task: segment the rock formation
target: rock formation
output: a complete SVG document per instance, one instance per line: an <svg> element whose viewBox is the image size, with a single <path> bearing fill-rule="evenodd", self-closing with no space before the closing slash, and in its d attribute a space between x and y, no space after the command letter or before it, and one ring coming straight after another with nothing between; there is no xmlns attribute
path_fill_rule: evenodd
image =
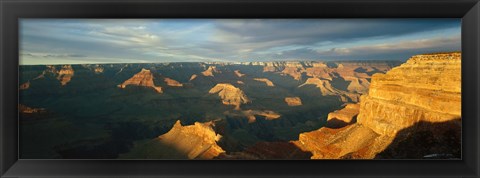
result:
<svg viewBox="0 0 480 178"><path fill-rule="evenodd" d="M237 77L242 77L246 74L242 74L239 70L235 70L234 72Z"/></svg>
<svg viewBox="0 0 480 178"><path fill-rule="evenodd" d="M292 142L303 150L313 152L312 159L356 158L360 159L383 158L376 155L391 155L404 156L392 158L417 158L423 154L439 154L454 152L460 148L461 92L461 60L460 53L438 53L440 54L417 55L412 57L405 63L389 71L385 74L374 74L368 95L362 96L356 123L339 128L324 128L314 131L300 134L298 141ZM344 109L332 113L329 117L348 121L355 113L358 106L349 105ZM447 126L443 126L446 122L453 122ZM399 147L402 145L408 145L408 147ZM414 154L418 157L408 157ZM387 150L388 154L383 151Z"/></svg>
<svg viewBox="0 0 480 178"><path fill-rule="evenodd" d="M213 77L215 73L222 73L218 70L217 70L216 66L209 66L208 69L203 72L202 71L202 75L206 76L210 76Z"/></svg>
<svg viewBox="0 0 480 178"><path fill-rule="evenodd" d="M142 69L139 73L135 74L135 75L118 86L120 88L126 88L126 86L130 85L148 87L153 88L156 92L161 93L163 93L162 88L159 86L155 86L153 79L154 78L152 73L151 71L146 69Z"/></svg>
<svg viewBox="0 0 480 178"><path fill-rule="evenodd" d="M74 71L71 65L65 65L58 71L58 75L57 78L61 83L62 86L66 85L72 78L74 74Z"/></svg>
<svg viewBox="0 0 480 178"><path fill-rule="evenodd" d="M298 106L302 105L302 102L300 98L298 97L287 97L284 99L288 106Z"/></svg>
<svg viewBox="0 0 480 178"><path fill-rule="evenodd" d="M328 114L326 127L334 128L346 126L347 125L355 122L356 120L356 116L358 115L359 111L359 104L347 104L343 109L339 110L337 110Z"/></svg>
<svg viewBox="0 0 480 178"><path fill-rule="evenodd" d="M444 54L418 55L412 57L404 64L391 70L386 74L376 74L373 76L369 94L362 97L360 112L358 116L358 122L371 128L377 133L389 135L395 135L397 131L411 126L419 121L436 122L442 122L461 117L461 53L446 53Z"/></svg>
<svg viewBox="0 0 480 178"><path fill-rule="evenodd" d="M226 83L221 83L216 85L208 92L211 94L218 93L218 95L221 99L223 104L226 105L234 105L235 109L239 110L240 109L240 105L243 104L250 102L250 101L247 96L246 96L242 90L230 84Z"/></svg>
<svg viewBox="0 0 480 178"><path fill-rule="evenodd" d="M198 76L195 74L194 74L190 77L189 81L191 81L197 78Z"/></svg>
<svg viewBox="0 0 480 178"><path fill-rule="evenodd" d="M175 80L168 78L164 78L165 83L169 86L180 87L181 87L183 86L184 85Z"/></svg>
<svg viewBox="0 0 480 178"><path fill-rule="evenodd" d="M263 82L268 86L275 86L269 79L265 78L254 78L255 81Z"/></svg>
<svg viewBox="0 0 480 178"><path fill-rule="evenodd" d="M246 110L244 111L227 111L223 114L230 116L237 117L245 117L247 118L249 123L252 123L256 121L257 120L256 116L261 116L265 118L265 120L273 120L277 119L281 117L281 115L273 111L269 110Z"/></svg>
<svg viewBox="0 0 480 178"><path fill-rule="evenodd" d="M331 81L323 79L315 78L308 78L305 83L299 86L299 88L308 85L315 85L320 91L321 95L326 96L339 96L341 101L344 102L356 102L359 100L360 94L356 93L352 93L347 91L340 90L332 86Z"/></svg>
<svg viewBox="0 0 480 178"><path fill-rule="evenodd" d="M129 158L166 159L211 159L225 152L217 143L222 137L213 130L214 122L201 123L197 122L192 125L182 126L179 120L177 121L170 131L152 140L145 144L134 147L131 152L121 156L121 158Z"/></svg>
<svg viewBox="0 0 480 178"><path fill-rule="evenodd" d="M97 74L103 73L104 69L102 66L98 65L96 65L94 69L94 72Z"/></svg>
<svg viewBox="0 0 480 178"><path fill-rule="evenodd" d="M21 90L25 90L29 88L30 86L30 81L28 81L24 83L19 86L20 91Z"/></svg>

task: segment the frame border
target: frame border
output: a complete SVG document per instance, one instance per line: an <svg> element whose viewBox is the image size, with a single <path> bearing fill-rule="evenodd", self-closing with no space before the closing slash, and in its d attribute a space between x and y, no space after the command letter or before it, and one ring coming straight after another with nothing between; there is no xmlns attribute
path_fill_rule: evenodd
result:
<svg viewBox="0 0 480 178"><path fill-rule="evenodd" d="M344 0L337 1L329 0L257 0L205 0L201 1L187 0L165 0L161 1L147 0L138 1L130 0L103 0L99 1L89 0L41 0L37 1L27 0L0 0L0 47L0 177L81 177L127 176L192 177L243 177L247 176L264 177L379 177L392 176L403 177L407 176L432 177L479 177L479 118L480 84L479 80L480 74L480 4L479 0ZM105 160L18 160L17 151L18 122L17 118L18 74L18 22L19 18L462 18L462 152L462 160L443 161L427 160L348 160L294 161L280 160L276 161L220 160Z"/></svg>

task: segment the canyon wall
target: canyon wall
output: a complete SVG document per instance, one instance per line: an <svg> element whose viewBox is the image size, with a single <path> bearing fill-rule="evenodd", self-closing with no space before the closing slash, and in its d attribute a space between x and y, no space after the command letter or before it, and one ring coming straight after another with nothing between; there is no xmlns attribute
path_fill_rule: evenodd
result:
<svg viewBox="0 0 480 178"><path fill-rule="evenodd" d="M360 112L358 116L358 122L373 129L377 133L393 136L400 130L411 126L419 121L436 122L442 122L461 117L461 60L460 53L450 53L446 54L418 55L412 57L404 64L391 70L386 74L377 74L373 75L369 93L368 95L362 96L360 104Z"/></svg>
<svg viewBox="0 0 480 178"><path fill-rule="evenodd" d="M461 132L461 53L455 52L453 53L443 53L419 55L413 56L405 63L389 71L385 74L374 74L370 86L369 93L361 97L358 111L350 104L344 109L331 113L328 119L335 118L350 121L353 115L358 114L356 123L350 124L340 128L331 128L325 127L315 131L300 134L299 140L292 142L305 151L313 152L313 159L357 158L361 159L382 158L395 155L399 158L422 158L423 154L441 155L445 154L458 156L460 148ZM409 144L408 148L401 147Z"/></svg>

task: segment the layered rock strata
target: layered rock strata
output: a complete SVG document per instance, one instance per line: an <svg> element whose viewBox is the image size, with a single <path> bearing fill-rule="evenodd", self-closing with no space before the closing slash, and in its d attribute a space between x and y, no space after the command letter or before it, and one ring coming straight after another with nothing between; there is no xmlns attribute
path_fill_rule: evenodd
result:
<svg viewBox="0 0 480 178"><path fill-rule="evenodd" d="M362 96L359 106L357 122L340 128L324 128L314 131L300 134L299 140L292 142L305 151L309 151L313 153L312 159L334 159L343 158L364 159L379 158L379 155L392 155L403 156L393 158L417 158L423 154L442 154L460 150L460 140L461 102L461 53L446 53L419 55L413 56L405 63L384 74L374 74L368 95ZM345 109L331 113L328 118L341 118L348 121L356 112L358 106L348 105ZM408 157L414 154L418 157ZM389 150L386 154L383 150ZM408 145L409 147L398 147Z"/></svg>
<svg viewBox="0 0 480 178"><path fill-rule="evenodd" d="M347 104L344 108L333 112L329 113L327 118L327 122L326 126L329 127L340 127L345 126L356 121L356 118L358 114L360 109L360 105L358 104Z"/></svg>
<svg viewBox="0 0 480 178"><path fill-rule="evenodd" d="M241 105L250 102L249 98L247 97L241 89L227 83L221 83L216 85L212 88L209 91L210 94L215 94L216 92L221 99L223 104L226 105L234 105L236 110L239 110Z"/></svg>
<svg viewBox="0 0 480 178"><path fill-rule="evenodd" d="M137 145L128 153L121 156L121 158L125 158L127 159L132 158L136 159L140 158L155 159L212 159L226 152L216 143L223 137L213 131L214 122L210 122L202 123L196 122L192 125L182 126L178 120L171 129L171 130L155 139L151 140L144 144Z"/></svg>
<svg viewBox="0 0 480 178"><path fill-rule="evenodd" d="M135 74L135 75L118 86L120 88L126 88L126 86L131 85L137 86L148 87L152 88L158 93L163 93L162 89L163 88L159 86L155 86L153 79L154 79L153 75L151 71L146 69L142 69L139 73Z"/></svg>

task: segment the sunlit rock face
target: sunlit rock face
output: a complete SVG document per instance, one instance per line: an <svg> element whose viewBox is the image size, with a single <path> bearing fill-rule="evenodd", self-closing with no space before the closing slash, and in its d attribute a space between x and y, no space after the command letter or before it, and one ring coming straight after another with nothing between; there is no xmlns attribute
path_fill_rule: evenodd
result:
<svg viewBox="0 0 480 178"><path fill-rule="evenodd" d="M356 120L356 116L357 116L359 112L360 106L359 104L347 104L344 108L333 112L329 113L327 118L327 122L326 126L329 127L340 127L352 123Z"/></svg>
<svg viewBox="0 0 480 178"><path fill-rule="evenodd" d="M181 121L177 121L171 130L165 134L158 137L158 141L175 148L182 153L184 153L190 159L211 159L217 156L221 153L225 152L221 147L217 145L217 141L219 141L222 136L218 134L216 134L212 127L214 123L213 122L201 123L197 122L196 121L194 125L182 126L180 122Z"/></svg>
<svg viewBox="0 0 480 178"><path fill-rule="evenodd" d="M60 81L62 86L66 85L72 78L74 74L74 71L71 65L64 65L58 72L57 80L58 79Z"/></svg>
<svg viewBox="0 0 480 178"><path fill-rule="evenodd" d="M288 106L298 106L302 105L302 102L300 97L287 97L283 100L287 103Z"/></svg>
<svg viewBox="0 0 480 178"><path fill-rule="evenodd" d="M461 53L446 53L444 54L422 55L416 55L411 58L404 64L391 70L385 74L376 74L373 76L369 94L363 97L361 102L360 112L358 116L358 122L371 128L377 133L389 135L394 135L400 130L411 126L419 121L434 122L442 122L451 120L461 118Z"/></svg>
<svg viewBox="0 0 480 178"><path fill-rule="evenodd" d="M29 88L30 86L30 81L28 81L24 83L19 86L20 91L21 90L25 90Z"/></svg>
<svg viewBox="0 0 480 178"><path fill-rule="evenodd" d="M273 82L266 78L254 78L255 81L263 82L264 83L268 86L272 86L271 87L275 86L273 83Z"/></svg>
<svg viewBox="0 0 480 178"><path fill-rule="evenodd" d="M213 77L215 73L222 73L218 70L217 70L216 66L209 66L208 69L203 72L202 71L202 75L206 76L210 76Z"/></svg>
<svg viewBox="0 0 480 178"><path fill-rule="evenodd" d="M313 155L310 159L338 159L347 154L352 152L363 151L361 158L368 159L374 158L375 152L370 151L378 139L379 142L382 142L380 135L376 133L372 130L360 124L355 124L336 129L328 128L322 128L316 131L303 133L299 135L299 140L292 142L303 150L310 151Z"/></svg>
<svg viewBox="0 0 480 178"><path fill-rule="evenodd" d="M131 85L137 86L148 87L152 88L158 93L163 93L162 88L159 86L155 86L153 79L154 78L152 73L151 71L146 69L142 69L139 73L135 74L135 75L118 86L120 88L126 88L126 86Z"/></svg>
<svg viewBox="0 0 480 178"><path fill-rule="evenodd" d="M250 102L249 98L247 97L241 89L227 83L222 83L215 85L211 90L210 88L209 93L212 94L218 93L218 95L221 99L223 104L226 105L234 105L235 109L239 110L241 105Z"/></svg>
<svg viewBox="0 0 480 178"><path fill-rule="evenodd" d="M168 132L156 138L145 143L138 144L129 152L120 156L120 158L129 159L140 159L138 158L147 159L211 159L225 152L217 143L222 137L220 134L215 133L213 128L215 125L213 121L204 123L196 122L192 125L182 126L181 122L178 120Z"/></svg>
<svg viewBox="0 0 480 178"><path fill-rule="evenodd" d="M168 78L164 78L164 81L168 86L181 87L183 86L183 84L175 80Z"/></svg>
<svg viewBox="0 0 480 178"><path fill-rule="evenodd" d="M357 159L388 158L421 158L426 154L458 154L460 149L461 109L461 74L460 70L461 64L461 54L456 52L413 56L405 63L389 71L385 74L374 74L368 95L364 95L358 105L348 105L343 109L329 114L328 120L335 118L346 121L351 121L347 125L339 128L324 128L314 131L300 134L299 140L292 142L303 150L312 152L312 159L336 159L340 158ZM358 110L357 123L352 123L352 118Z"/></svg>

